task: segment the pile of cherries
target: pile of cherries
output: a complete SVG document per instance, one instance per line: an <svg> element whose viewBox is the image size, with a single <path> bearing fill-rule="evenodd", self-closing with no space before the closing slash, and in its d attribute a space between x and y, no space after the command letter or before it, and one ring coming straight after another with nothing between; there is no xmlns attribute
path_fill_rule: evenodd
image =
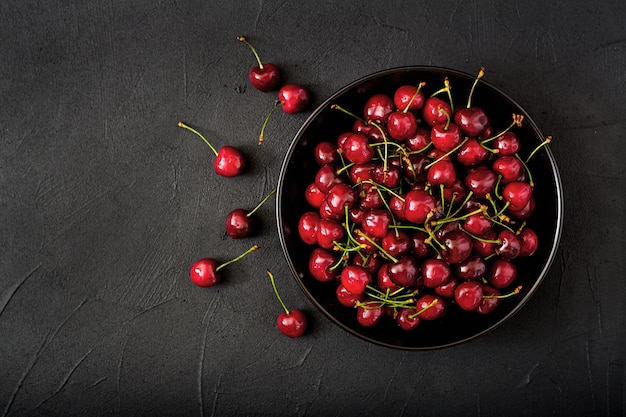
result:
<svg viewBox="0 0 626 417"><path fill-rule="evenodd" d="M492 313L506 298L518 293L516 259L533 256L539 244L537 234L526 224L535 209L534 184L527 162L539 148L550 141L549 137L524 158L520 157L521 143L513 128L522 124L523 116L514 114L508 127L496 133L485 109L472 104L472 94L485 71L482 67L462 108L455 105L447 78L441 87L428 96L424 94L425 83L401 86L394 91L372 95L358 112L335 105L330 107L354 119L353 128L336 137L336 142L322 141L316 145L313 156L320 168L303 195L311 208L300 216L298 227L299 236L306 244L314 246L309 259L309 273L317 280L336 284L332 287L340 304L356 309L356 319L362 326L373 326L390 316L403 330L412 330L423 320L438 320L451 308L482 314Z"/></svg>

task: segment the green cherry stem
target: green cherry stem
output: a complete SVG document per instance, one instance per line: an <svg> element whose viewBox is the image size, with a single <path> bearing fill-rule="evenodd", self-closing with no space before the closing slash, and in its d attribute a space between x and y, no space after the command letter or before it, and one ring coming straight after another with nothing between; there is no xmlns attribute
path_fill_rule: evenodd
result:
<svg viewBox="0 0 626 417"><path fill-rule="evenodd" d="M407 104L404 109L403 112L405 114L408 112L409 108L419 93L422 87L423 87L427 84L424 82L420 82L417 87L416 91L415 92L408 103Z"/></svg>
<svg viewBox="0 0 626 417"><path fill-rule="evenodd" d="M379 245L363 232L362 231L357 229L355 232L357 235L361 236L380 251L383 255L394 263L398 263L398 259L392 256Z"/></svg>
<svg viewBox="0 0 626 417"><path fill-rule="evenodd" d="M491 298L502 299L506 298L519 294L519 293L522 289L522 286L518 286L511 292L507 294L501 295L483 295L483 298Z"/></svg>
<svg viewBox="0 0 626 417"><path fill-rule="evenodd" d="M424 167L424 169L428 169L438 162L451 155L454 153L464 145L464 144L470 139L467 137L451 150L446 153L428 164Z"/></svg>
<svg viewBox="0 0 626 417"><path fill-rule="evenodd" d="M421 314L438 303L438 299L435 299L423 308L415 313L409 316L410 319L413 319Z"/></svg>
<svg viewBox="0 0 626 417"><path fill-rule="evenodd" d="M452 98L451 89L451 85L448 78L446 77L444 80L444 84L449 100L451 110L454 114L454 103ZM448 126L450 122L450 120L448 120L448 124L446 126ZM446 128L445 130L447 130L447 127Z"/></svg>
<svg viewBox="0 0 626 417"><path fill-rule="evenodd" d="M509 126L502 131L495 135L489 138L480 141L481 145L492 141L498 138L503 135L507 132L514 126L516 126L521 127L524 116L513 113L512 115L513 121Z"/></svg>
<svg viewBox="0 0 626 417"><path fill-rule="evenodd" d="M364 123L367 123L364 119L356 115L348 110L337 104L332 104L330 107L330 109L334 110L338 110L346 114L351 116L356 119Z"/></svg>
<svg viewBox="0 0 626 417"><path fill-rule="evenodd" d="M258 145L262 145L264 141L265 135L265 130L269 120L272 114L279 108L283 105L283 102L278 101L276 105L273 107L265 118L263 123L262 126L260 134L259 133Z"/></svg>
<svg viewBox="0 0 626 417"><path fill-rule="evenodd" d="M532 187L530 188L534 188L534 183L533 179L532 174L527 164L527 161L522 160L520 156L516 153L515 152L515 157L519 160L528 175L529 185Z"/></svg>
<svg viewBox="0 0 626 417"><path fill-rule="evenodd" d="M471 102L474 91L477 84L479 80L483 77L485 72L485 68L481 67L476 77L472 86L469 94L466 108L470 109L471 105Z"/></svg>
<svg viewBox="0 0 626 417"><path fill-rule="evenodd" d="M264 67L257 52L253 46L248 42L244 36L237 36L237 40L244 43L250 48L254 55L257 60L260 69L264 69Z"/></svg>
<svg viewBox="0 0 626 417"><path fill-rule="evenodd" d="M245 252L235 258L220 265L214 270L218 271L222 269L222 268L239 260L251 252L252 252L260 248L259 244L255 244L249 249Z"/></svg>
<svg viewBox="0 0 626 417"><path fill-rule="evenodd" d="M256 206L253 210L246 214L246 217L248 217L254 214L270 197L275 194L276 190L277 189L274 189Z"/></svg>
<svg viewBox="0 0 626 417"><path fill-rule="evenodd" d="M274 291L280 303L284 310L287 314L290 314L290 310L287 308L280 295L277 289L274 276L268 269L267 271L266 271L269 277Z"/></svg>
<svg viewBox="0 0 626 417"><path fill-rule="evenodd" d="M457 221L464 220L472 215L484 212L484 208L481 207L473 211L467 213L461 216L457 217L444 218L442 219L433 221L428 224L435 226L436 225L444 224Z"/></svg>
<svg viewBox="0 0 626 417"><path fill-rule="evenodd" d="M540 148L550 143L552 139L552 136L547 136L545 140L540 143L530 154L527 158L525 162L528 163L528 162L535 154Z"/></svg>
<svg viewBox="0 0 626 417"><path fill-rule="evenodd" d="M178 122L178 127L180 127L190 131L194 133L198 136L208 145L215 155L215 156L219 155L217 151L211 143L199 132L195 129L187 125L182 122Z"/></svg>

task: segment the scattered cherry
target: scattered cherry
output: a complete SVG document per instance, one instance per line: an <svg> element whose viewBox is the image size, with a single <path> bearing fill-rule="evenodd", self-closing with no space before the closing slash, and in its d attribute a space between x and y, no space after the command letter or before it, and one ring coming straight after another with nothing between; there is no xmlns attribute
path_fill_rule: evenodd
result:
<svg viewBox="0 0 626 417"><path fill-rule="evenodd" d="M251 252L255 250L259 249L260 245L254 245L244 253L233 259L220 265L217 260L212 258L203 258L195 262L190 269L190 280L196 285L200 287L210 287L219 283L222 278L220 272L220 270L230 264L239 260Z"/></svg>
<svg viewBox="0 0 626 417"><path fill-rule="evenodd" d="M282 334L291 338L296 338L302 336L306 330L308 324L306 315L300 310L295 309L289 310L284 303L278 292L273 274L268 269L267 273L270 279L274 292L285 312L280 314L277 319L277 327Z"/></svg>
<svg viewBox="0 0 626 417"><path fill-rule="evenodd" d="M195 129L187 125L182 122L178 122L178 126L194 133L202 139L210 148L216 156L213 166L216 173L219 175L226 177L233 177L241 174L245 169L245 160L243 155L237 148L230 146L224 146L220 148L219 153L215 148L204 136Z"/></svg>
<svg viewBox="0 0 626 417"><path fill-rule="evenodd" d="M239 208L232 211L226 216L226 234L234 239L239 239L249 237L254 231L255 224L253 218L254 213L277 191L274 189L253 209L249 211Z"/></svg>
<svg viewBox="0 0 626 417"><path fill-rule="evenodd" d="M267 92L275 90L278 86L280 82L280 73L278 67L271 63L263 63L254 47L242 36L238 36L237 40L246 44L252 51L259 65L252 67L249 71L249 80L253 87L263 92Z"/></svg>

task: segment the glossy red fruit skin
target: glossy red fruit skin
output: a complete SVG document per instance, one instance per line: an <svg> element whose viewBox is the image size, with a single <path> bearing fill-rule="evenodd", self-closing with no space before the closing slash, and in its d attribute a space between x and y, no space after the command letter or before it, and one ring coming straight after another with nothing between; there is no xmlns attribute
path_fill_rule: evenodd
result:
<svg viewBox="0 0 626 417"><path fill-rule="evenodd" d="M442 160L437 162L428 169L427 176L428 182L432 185L436 186L443 185L446 187L451 187L456 183L457 179L456 171L453 164L450 160Z"/></svg>
<svg viewBox="0 0 626 417"><path fill-rule="evenodd" d="M459 163L467 167L474 166L478 165L484 162L488 157L490 153L484 148L479 144L478 140L474 138L470 138L460 147L456 153L456 157Z"/></svg>
<svg viewBox="0 0 626 417"><path fill-rule="evenodd" d="M366 269L356 265L349 265L342 269L340 277L341 283L346 289L348 291L353 294L363 294L366 288L372 281L371 274Z"/></svg>
<svg viewBox="0 0 626 417"><path fill-rule="evenodd" d="M361 304L357 309L357 320L360 325L366 327L370 327L375 325L380 322L384 315L384 308L380 306L380 302L373 300L364 300Z"/></svg>
<svg viewBox="0 0 626 417"><path fill-rule="evenodd" d="M415 111L419 110L423 107L425 99L422 91L416 92L418 87L413 85L404 85L399 87L398 87L394 93L393 100L395 106L398 110L405 111Z"/></svg>
<svg viewBox="0 0 626 417"><path fill-rule="evenodd" d="M532 195L529 201L522 209L518 210L512 210L511 208L507 209L507 213L512 217L516 219L523 220L527 219L531 216L535 209L535 199Z"/></svg>
<svg viewBox="0 0 626 417"><path fill-rule="evenodd" d="M413 330L418 327L421 321L419 315L416 316L417 310L413 308L402 308L396 318L396 322L399 327L405 331L409 331Z"/></svg>
<svg viewBox="0 0 626 417"><path fill-rule="evenodd" d="M190 280L196 285L200 287L211 287L217 284L221 281L221 274L215 269L218 267L218 263L215 259L209 258L203 258L195 262L190 269Z"/></svg>
<svg viewBox="0 0 626 417"><path fill-rule="evenodd" d="M382 238L381 245L384 250L389 254L394 257L398 257L407 253L411 250L412 244L411 240L409 236L405 231L399 230L397 231L393 230L389 230L386 235Z"/></svg>
<svg viewBox="0 0 626 417"><path fill-rule="evenodd" d="M371 256L363 255L357 253L351 260L351 264L359 266L365 269L370 275L374 276L380 269L383 263L380 257L375 255Z"/></svg>
<svg viewBox="0 0 626 417"><path fill-rule="evenodd" d="M419 151L425 148L430 144L430 131L422 126L418 126L414 135L410 138L405 141L406 147L411 151Z"/></svg>
<svg viewBox="0 0 626 417"><path fill-rule="evenodd" d="M374 150L370 145L368 138L363 133L354 133L347 137L341 148L343 156L351 162L358 164L364 164L372 160L374 154Z"/></svg>
<svg viewBox="0 0 626 417"><path fill-rule="evenodd" d="M441 285L434 288L433 291L438 295L444 298L449 299L454 299L454 291L456 287L459 283L459 280L453 276L447 281L447 282Z"/></svg>
<svg viewBox="0 0 626 417"><path fill-rule="evenodd" d="M299 236L305 244L312 245L317 244L317 230L319 225L320 217L318 213L309 211L302 214L299 219L298 226L298 230Z"/></svg>
<svg viewBox="0 0 626 417"><path fill-rule="evenodd" d="M521 242L515 233L505 229L498 233L498 239L501 243L498 245L496 245L495 252L503 258L506 259L513 259L518 257L521 250Z"/></svg>
<svg viewBox="0 0 626 417"><path fill-rule="evenodd" d="M324 165L316 172L315 183L320 192L327 194L332 186L339 183L343 182L341 178L337 174L336 169L331 165Z"/></svg>
<svg viewBox="0 0 626 417"><path fill-rule="evenodd" d="M344 229L336 220L321 218L318 225L317 234L317 242L319 246L325 249L331 249L335 246L334 241L341 241L344 235Z"/></svg>
<svg viewBox="0 0 626 417"><path fill-rule="evenodd" d="M226 234L230 237L234 239L240 239L245 238L251 235L253 231L253 227L252 220L244 209L235 209L228 214L226 218L225 224L225 228Z"/></svg>
<svg viewBox="0 0 626 417"><path fill-rule="evenodd" d="M465 230L475 236L481 237L485 235L488 231L492 230L493 222L486 217L481 213L477 213L468 217L464 220L463 227Z"/></svg>
<svg viewBox="0 0 626 417"><path fill-rule="evenodd" d="M319 166L337 163L340 159L337 150L338 148L333 143L326 141L322 141L316 145L314 152L315 159Z"/></svg>
<svg viewBox="0 0 626 417"><path fill-rule="evenodd" d="M483 299L483 292L482 285L476 281L463 281L455 289L454 294L454 298L458 306L464 310L469 311L475 311L478 307Z"/></svg>
<svg viewBox="0 0 626 417"><path fill-rule="evenodd" d="M306 202L315 208L319 208L325 199L326 194L321 191L318 187L316 183L312 182L314 183L309 184L305 190L305 194L304 194Z"/></svg>
<svg viewBox="0 0 626 417"><path fill-rule="evenodd" d="M462 279L467 280L475 280L484 276L487 270L487 265L483 258L477 255L472 254L464 261L456 265L455 264L455 268L456 276Z"/></svg>
<svg viewBox="0 0 626 417"><path fill-rule="evenodd" d="M425 102L422 111L422 115L425 122L431 127L438 123L445 123L452 114L450 104L437 97L429 97Z"/></svg>
<svg viewBox="0 0 626 417"><path fill-rule="evenodd" d="M328 282L334 280L338 276L336 272L330 269L337 261L336 255L322 248L315 248L309 257L308 270L315 279L321 282Z"/></svg>
<svg viewBox="0 0 626 417"><path fill-rule="evenodd" d="M497 289L502 289L507 287L513 283L517 276L517 267L511 262L505 259L497 258L491 265L488 270L487 279L490 285Z"/></svg>
<svg viewBox="0 0 626 417"><path fill-rule="evenodd" d="M478 167L470 169L465 178L464 182L468 189L474 192L476 198L484 198L489 193L493 193L497 180L496 174L490 169L482 165L478 166Z"/></svg>
<svg viewBox="0 0 626 417"><path fill-rule="evenodd" d="M497 296L501 294L500 291L488 285L483 285L483 299L477 308L476 311L481 314L488 314L492 312L499 306L501 299L497 298L485 298L484 296Z"/></svg>
<svg viewBox="0 0 626 417"><path fill-rule="evenodd" d="M521 148L521 144L519 139L514 132L509 131L494 140L494 146L498 151L500 156L510 155L514 155L519 152Z"/></svg>
<svg viewBox="0 0 626 417"><path fill-rule="evenodd" d="M416 303L416 310L419 311L423 309L428 308L421 313L419 317L423 320L429 321L436 320L442 317L446 314L447 310L447 305L444 299L436 295L429 294L425 294L418 299ZM438 301L431 306L427 307L435 300Z"/></svg>
<svg viewBox="0 0 626 417"><path fill-rule="evenodd" d="M345 207L352 208L355 204L357 200L357 196L354 190L347 183L339 183L332 186L326 196L326 201L331 211L337 214L343 215L345 212Z"/></svg>
<svg viewBox="0 0 626 417"><path fill-rule="evenodd" d="M501 156L495 159L492 165L492 170L497 174L502 176L500 182L503 184L507 184L517 180L523 172L523 166L520 160L514 156L508 155L504 155L506 156Z"/></svg>
<svg viewBox="0 0 626 417"><path fill-rule="evenodd" d="M434 147L444 153L450 152L462 142L462 134L460 129L456 124L452 123L442 122L434 125L431 130L430 137Z"/></svg>
<svg viewBox="0 0 626 417"><path fill-rule="evenodd" d="M305 314L300 310L293 309L288 313L282 313L278 316L277 321L277 326L280 332L286 336L292 338L296 338L302 336L306 330L308 322Z"/></svg>
<svg viewBox="0 0 626 417"><path fill-rule="evenodd" d="M357 302L364 300L364 294L352 294L340 283L337 287L335 292L338 301L343 305L347 307L355 307Z"/></svg>
<svg viewBox="0 0 626 417"><path fill-rule="evenodd" d="M411 235L412 245L412 254L418 259L424 259L433 256L434 251L430 245L426 243L426 239L428 239L429 235L422 231L417 230Z"/></svg>
<svg viewBox="0 0 626 417"><path fill-rule="evenodd" d="M282 110L288 114L295 114L304 111L308 106L310 100L308 90L300 85L294 84L287 84L280 88L278 95L278 99L282 104Z"/></svg>
<svg viewBox="0 0 626 417"><path fill-rule="evenodd" d="M387 235L388 229L392 221L391 214L385 209L373 209L366 213L362 221L362 229L368 236L381 239Z"/></svg>
<svg viewBox="0 0 626 417"><path fill-rule="evenodd" d="M388 290L390 293L395 291L401 288L390 279L388 272L388 268L390 264L386 263L380 267L376 273L376 282L379 289L384 292Z"/></svg>
<svg viewBox="0 0 626 417"><path fill-rule="evenodd" d="M405 218L409 221L420 224L423 224L427 217L428 213L436 208L436 201L434 197L426 192L421 190L412 190L407 193L405 197L405 205L404 212Z"/></svg>
<svg viewBox="0 0 626 417"><path fill-rule="evenodd" d="M372 121L379 124L386 123L389 116L394 110L394 104L392 99L388 96L384 94L375 94L366 101L364 108L364 117L367 122Z"/></svg>
<svg viewBox="0 0 626 417"><path fill-rule="evenodd" d="M456 230L448 233L443 237L442 243L446 248L443 254L443 257L445 261L452 265L465 261L471 253L473 246L473 239L462 231Z"/></svg>
<svg viewBox="0 0 626 417"><path fill-rule="evenodd" d="M434 288L442 285L448 282L452 276L450 267L447 262L440 259L430 258L422 262L421 271L422 282L425 287L430 288Z"/></svg>
<svg viewBox="0 0 626 417"><path fill-rule="evenodd" d="M219 175L226 177L232 177L237 176L243 173L246 165L244 156L239 150L231 146L224 146L219 150L214 162L214 171Z"/></svg>
<svg viewBox="0 0 626 417"><path fill-rule="evenodd" d="M497 239L496 231L491 230L480 237L484 240L479 240L475 239L473 242L473 250L481 256L486 257L494 253L496 248L496 243L491 242Z"/></svg>
<svg viewBox="0 0 626 417"><path fill-rule="evenodd" d="M520 210L524 208L529 202L532 195L532 187L528 183L520 181L514 181L505 185L502 191L502 196L504 200L510 202L510 209L514 211Z"/></svg>
<svg viewBox="0 0 626 417"><path fill-rule="evenodd" d="M265 63L262 68L255 66L249 70L249 81L253 87L260 91L265 92L275 91L280 82L280 72L277 66L271 63Z"/></svg>
<svg viewBox="0 0 626 417"><path fill-rule="evenodd" d="M374 172L377 164L373 162L367 162L369 163L357 164L353 165L350 169L349 174L350 179L354 184L358 184L364 181L370 180L374 180Z"/></svg>
<svg viewBox="0 0 626 417"><path fill-rule="evenodd" d="M394 111L388 116L387 125L387 129L390 136L397 141L402 142L414 136L417 130L417 121L413 113L409 112L405 113L400 111Z"/></svg>
<svg viewBox="0 0 626 417"><path fill-rule="evenodd" d="M525 227L519 234L519 238L521 242L521 248L518 256L523 257L527 257L531 256L535 253L538 248L539 244L539 239L536 233L531 228Z"/></svg>
<svg viewBox="0 0 626 417"><path fill-rule="evenodd" d="M463 134L470 137L477 137L489 123L489 121L485 112L481 107L471 107L469 108L462 108L456 111L454 115L454 121L460 128Z"/></svg>
<svg viewBox="0 0 626 417"><path fill-rule="evenodd" d="M399 262L389 264L388 269L389 278L397 285L401 287L413 287L416 283L419 272L419 265L413 256L409 255L404 255L397 261Z"/></svg>

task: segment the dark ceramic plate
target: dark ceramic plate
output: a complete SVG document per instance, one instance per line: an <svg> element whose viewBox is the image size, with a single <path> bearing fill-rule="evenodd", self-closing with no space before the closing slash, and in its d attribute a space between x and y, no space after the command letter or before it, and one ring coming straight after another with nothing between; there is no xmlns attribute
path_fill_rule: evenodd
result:
<svg viewBox="0 0 626 417"><path fill-rule="evenodd" d="M405 84L416 85L423 80L432 90L443 86L444 77L449 78L457 104L467 96L475 77L455 70L433 67L414 66L386 70L362 78L339 90L315 109L296 134L286 154L280 173L277 196L277 220L281 244L289 266L298 284L316 308L333 322L351 334L378 345L407 350L426 350L450 346L471 340L499 326L521 309L537 289L546 275L555 256L562 228L563 204L561 184L557 167L551 151L545 146L531 160L529 166L535 182L536 209L528 224L538 233L540 245L533 257L515 260L518 271L517 284L524 288L517 296L505 300L492 314L484 315L465 312L457 308L450 308L444 318L430 322L424 321L412 332L403 331L391 320L383 321L372 327L363 327L357 323L355 311L340 304L335 297L336 282L321 283L308 273L308 260L313 248L300 240L297 230L298 220L303 212L313 210L304 199L304 190L313 180L318 167L313 156L313 150L320 141L335 142L338 135L352 129L354 119L339 111L329 108L334 103L360 114L367 98L376 93L392 94L396 88ZM510 125L512 113L522 114L525 118L522 126L514 129L522 143L522 157L526 155L545 138L527 113L512 98L482 79L474 91L473 104L484 108L496 133Z"/></svg>

